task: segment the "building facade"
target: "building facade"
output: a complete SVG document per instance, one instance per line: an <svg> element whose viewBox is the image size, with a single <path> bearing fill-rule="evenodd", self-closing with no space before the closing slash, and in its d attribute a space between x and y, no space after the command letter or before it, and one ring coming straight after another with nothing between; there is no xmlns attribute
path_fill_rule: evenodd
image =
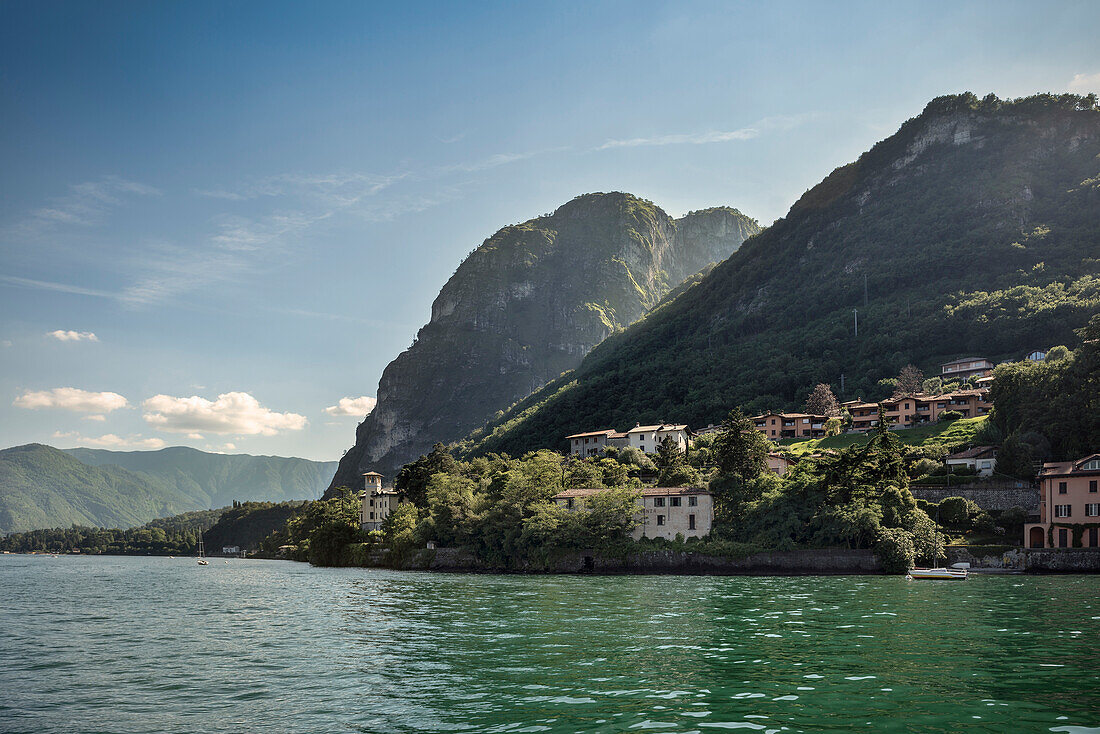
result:
<svg viewBox="0 0 1100 734"><path fill-rule="evenodd" d="M625 434L619 434L612 429L601 430L569 435L565 438L569 443L571 455L581 457L595 456L603 452L607 446L612 445L613 437L621 436L625 438Z"/></svg>
<svg viewBox="0 0 1100 734"><path fill-rule="evenodd" d="M751 418L755 428L770 439L777 440L784 438L818 438L826 436L824 423L828 420L828 416L802 413L782 413L771 412Z"/></svg>
<svg viewBox="0 0 1100 734"><path fill-rule="evenodd" d="M364 488L360 493L361 508L360 513L360 526L365 531L380 530L383 522L399 504L399 495L394 489L383 489L382 484L383 475L375 472L368 472L363 474L364 482Z"/></svg>
<svg viewBox="0 0 1100 734"><path fill-rule="evenodd" d="M895 397L882 402L886 417L891 427L908 428L919 424L938 421L943 412L954 411L959 413L965 418L980 417L988 414L992 407L988 397L988 388L978 388L950 392L939 395L915 394ZM877 427L879 403L852 403L845 405L852 417L851 431L865 432Z"/></svg>
<svg viewBox="0 0 1100 734"><path fill-rule="evenodd" d="M713 497L708 490L696 488L658 488L642 488L639 507L634 517L637 524L631 534L632 539L637 540L643 537L673 539L679 534L686 538L703 537L711 531L714 515ZM553 497L554 503L571 511L584 511L588 498L606 489L579 488L562 491Z"/></svg>
<svg viewBox="0 0 1100 734"><path fill-rule="evenodd" d="M644 452L655 453L658 447L667 437L671 437L682 452L686 452L689 444L687 425L666 424L644 426L638 425L626 432L627 440L627 445L638 448Z"/></svg>
<svg viewBox="0 0 1100 734"><path fill-rule="evenodd" d="M1038 477L1040 485L1039 522L1024 524L1024 545L1033 548L1056 548L1079 547L1100 548L1100 462L1100 454L1094 454L1075 461L1045 463Z"/></svg>
<svg viewBox="0 0 1100 734"><path fill-rule="evenodd" d="M955 360L941 365L941 378L945 380L965 379L974 376L985 376L991 374L995 366L989 359L977 357L968 357Z"/></svg>

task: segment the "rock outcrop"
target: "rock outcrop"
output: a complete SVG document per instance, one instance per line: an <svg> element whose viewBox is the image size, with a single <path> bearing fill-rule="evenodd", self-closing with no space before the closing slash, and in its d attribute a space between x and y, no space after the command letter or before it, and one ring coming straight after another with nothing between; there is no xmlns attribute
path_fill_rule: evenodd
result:
<svg viewBox="0 0 1100 734"><path fill-rule="evenodd" d="M546 216L503 228L471 253L441 290L432 307L430 320L419 332L413 345L387 366L379 382L376 407L357 428L355 445L345 454L331 486L357 486L361 472L374 470L390 476L403 464L428 451L434 443L455 441L563 372L575 368L597 343L640 318L675 286L709 264L727 258L748 237L760 231L758 223L731 208L716 208L692 213L676 221L652 203L622 192L581 195Z"/></svg>

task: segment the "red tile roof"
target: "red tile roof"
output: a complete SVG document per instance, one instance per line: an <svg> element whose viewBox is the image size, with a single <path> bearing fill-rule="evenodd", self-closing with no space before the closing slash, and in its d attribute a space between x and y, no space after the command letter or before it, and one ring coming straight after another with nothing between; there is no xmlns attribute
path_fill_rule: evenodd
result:
<svg viewBox="0 0 1100 734"><path fill-rule="evenodd" d="M683 487L668 488L664 487L647 487L640 490L641 496L656 496L702 494L709 494L709 490L701 488ZM606 490L606 488L573 488L555 494L552 499L559 499L591 496L595 494Z"/></svg>

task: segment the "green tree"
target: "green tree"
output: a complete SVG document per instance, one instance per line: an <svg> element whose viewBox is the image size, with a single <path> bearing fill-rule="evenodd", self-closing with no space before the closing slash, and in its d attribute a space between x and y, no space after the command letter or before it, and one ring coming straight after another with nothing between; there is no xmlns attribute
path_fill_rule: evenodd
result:
<svg viewBox="0 0 1100 734"><path fill-rule="evenodd" d="M435 474L455 474L459 464L442 443L436 443L431 452L404 466L396 477L394 485L400 496L419 507L426 507L428 483Z"/></svg>
<svg viewBox="0 0 1100 734"><path fill-rule="evenodd" d="M756 430L752 420L745 416L740 408L734 408L728 415L722 425L722 429L714 440L713 452L720 474L737 477L744 481L751 480L766 470L766 459L771 447L766 437L760 432Z"/></svg>

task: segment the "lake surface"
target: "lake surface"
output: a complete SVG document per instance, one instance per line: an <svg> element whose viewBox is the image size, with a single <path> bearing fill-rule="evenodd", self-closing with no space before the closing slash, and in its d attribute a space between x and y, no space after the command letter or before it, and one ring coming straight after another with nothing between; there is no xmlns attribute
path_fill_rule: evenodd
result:
<svg viewBox="0 0 1100 734"><path fill-rule="evenodd" d="M609 732L830 731L1100 731L1100 576L978 576L964 583L907 582L897 577L611 577L448 575L359 569L317 569L289 562L214 559L205 569L191 559L0 556L0 732L421 732Z"/></svg>

